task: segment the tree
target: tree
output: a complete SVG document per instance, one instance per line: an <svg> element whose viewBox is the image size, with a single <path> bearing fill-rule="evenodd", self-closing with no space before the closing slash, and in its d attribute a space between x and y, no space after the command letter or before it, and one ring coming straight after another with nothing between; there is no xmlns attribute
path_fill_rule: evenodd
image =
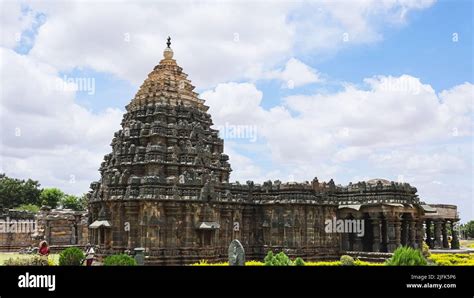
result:
<svg viewBox="0 0 474 298"><path fill-rule="evenodd" d="M56 208L65 195L62 191L56 188L46 188L41 192L40 197L41 204L44 205L48 206L52 208Z"/></svg>
<svg viewBox="0 0 474 298"><path fill-rule="evenodd" d="M4 174L0 174L0 206L7 208L13 208L25 204L29 204L40 205L40 195L41 191L39 182L30 179L26 180L27 181L8 177Z"/></svg>
<svg viewBox="0 0 474 298"><path fill-rule="evenodd" d="M82 211L86 209L87 205L87 200L85 196L80 197L72 195L66 195L61 199L60 203L61 207L67 209L71 209L77 211Z"/></svg>
<svg viewBox="0 0 474 298"><path fill-rule="evenodd" d="M465 224L463 228L465 232L465 235L469 238L474 238L474 220L471 220Z"/></svg>

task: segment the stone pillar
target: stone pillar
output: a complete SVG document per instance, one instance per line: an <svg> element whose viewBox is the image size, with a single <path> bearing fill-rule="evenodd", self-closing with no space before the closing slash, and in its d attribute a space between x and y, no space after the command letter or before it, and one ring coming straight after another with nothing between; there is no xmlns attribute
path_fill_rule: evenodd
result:
<svg viewBox="0 0 474 298"><path fill-rule="evenodd" d="M353 248L354 251L363 251L363 237L359 236L354 230L353 233L353 237L354 241ZM354 220L361 221L359 220L364 220L363 214L357 214L355 215L354 216ZM365 224L364 227L365 229Z"/></svg>
<svg viewBox="0 0 474 298"><path fill-rule="evenodd" d="M248 247L249 244L250 246L251 239L250 235L251 233L252 213L252 209L248 208L243 209L242 217L242 221L240 224L242 243L244 246Z"/></svg>
<svg viewBox="0 0 474 298"><path fill-rule="evenodd" d="M165 246L168 248L176 248L178 245L178 238L179 228L180 228L178 224L179 220L179 209L178 207L171 204L169 204L164 206L166 217L167 215L167 222L166 235Z"/></svg>
<svg viewBox="0 0 474 298"><path fill-rule="evenodd" d="M379 214L375 213L376 214L370 214L371 221L373 234L372 245L372 251L375 252L380 252L381 246L380 248L381 236L381 223Z"/></svg>
<svg viewBox="0 0 474 298"><path fill-rule="evenodd" d="M416 240L416 248L422 249L423 245L424 234L423 221L424 220L417 220L416 223L416 236L415 234Z"/></svg>
<svg viewBox="0 0 474 298"><path fill-rule="evenodd" d="M136 202L129 201L125 203L125 214L126 222L128 222L129 223L128 228L129 228L127 245L129 250L130 250L138 245L137 240L138 240L139 232L139 228L137 218L138 220L139 210L139 206L137 202Z"/></svg>
<svg viewBox="0 0 474 298"><path fill-rule="evenodd" d="M401 243L406 246L412 245L411 244L410 239L410 223L408 219L403 219L402 222L402 229L403 233L402 234L403 238L401 239Z"/></svg>
<svg viewBox="0 0 474 298"><path fill-rule="evenodd" d="M447 229L447 224L446 220L443 220L442 225L442 244L444 249L449 249L449 245Z"/></svg>
<svg viewBox="0 0 474 298"><path fill-rule="evenodd" d="M76 234L77 236L76 230L77 232L76 226L73 224L71 224L71 237L70 242L72 243L69 243L73 245L77 244L77 238Z"/></svg>
<svg viewBox="0 0 474 298"><path fill-rule="evenodd" d="M408 231L409 237L409 241L407 244L413 248L418 248L416 236L417 232L417 224L415 220L413 219L412 218L409 222L409 233Z"/></svg>
<svg viewBox="0 0 474 298"><path fill-rule="evenodd" d="M442 238L441 240L442 232L442 221L438 219L439 220L435 220L435 224L434 239L434 247L435 249L439 249L442 248Z"/></svg>
<svg viewBox="0 0 474 298"><path fill-rule="evenodd" d="M426 220L426 241L425 241L430 248L433 248L434 246L432 241L431 224L432 224L431 220Z"/></svg>
<svg viewBox="0 0 474 298"><path fill-rule="evenodd" d="M381 220L381 244L380 251L383 252L387 252L388 250L388 222L386 216L384 216Z"/></svg>
<svg viewBox="0 0 474 298"><path fill-rule="evenodd" d="M193 246L193 237L192 232L193 234L192 217L192 212L191 208L189 205L185 206L185 215L184 213L185 218L184 237L184 245L185 247L189 247Z"/></svg>
<svg viewBox="0 0 474 298"><path fill-rule="evenodd" d="M401 245L401 221L398 219L396 219L394 223L395 229L395 241L396 247L402 246Z"/></svg>
<svg viewBox="0 0 474 298"><path fill-rule="evenodd" d="M362 239L364 239L356 234L358 233L354 233L354 238L353 250L356 251L363 251L363 243Z"/></svg>
<svg viewBox="0 0 474 298"><path fill-rule="evenodd" d="M342 233L341 236L341 249L344 251L349 251L350 249L349 236L350 235L346 233Z"/></svg>
<svg viewBox="0 0 474 298"><path fill-rule="evenodd" d="M387 219L388 229L387 233L388 235L388 243L387 248L388 252L392 252L396 250L395 249L401 245L401 224L400 219L396 216L392 216Z"/></svg>
<svg viewBox="0 0 474 298"><path fill-rule="evenodd" d="M46 220L45 221L45 234L44 239L50 246L51 244L51 232L50 221Z"/></svg>

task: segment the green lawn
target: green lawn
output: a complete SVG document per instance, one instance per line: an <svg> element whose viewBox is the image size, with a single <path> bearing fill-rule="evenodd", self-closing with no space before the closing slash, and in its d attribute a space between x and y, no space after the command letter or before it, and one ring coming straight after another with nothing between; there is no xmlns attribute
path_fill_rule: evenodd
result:
<svg viewBox="0 0 474 298"><path fill-rule="evenodd" d="M28 258L34 255L23 254L6 252L1 252L0 255L0 265L3 265L5 261L11 258ZM48 259L52 259L55 265L56 264L57 266L59 259L59 254L51 254Z"/></svg>

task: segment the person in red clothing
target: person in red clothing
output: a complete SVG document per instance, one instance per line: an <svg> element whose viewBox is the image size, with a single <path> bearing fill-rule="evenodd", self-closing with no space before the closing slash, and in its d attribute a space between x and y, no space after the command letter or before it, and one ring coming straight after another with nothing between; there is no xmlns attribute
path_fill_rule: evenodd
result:
<svg viewBox="0 0 474 298"><path fill-rule="evenodd" d="M49 247L46 241L41 241L39 245L39 251L38 251L41 257L42 256L48 256L50 251L49 252Z"/></svg>

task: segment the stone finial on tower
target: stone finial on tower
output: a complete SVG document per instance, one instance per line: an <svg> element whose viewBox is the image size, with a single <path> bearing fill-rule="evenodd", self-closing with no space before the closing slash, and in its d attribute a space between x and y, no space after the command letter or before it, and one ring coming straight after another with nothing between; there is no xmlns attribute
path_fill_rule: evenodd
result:
<svg viewBox="0 0 474 298"><path fill-rule="evenodd" d="M167 47L165 49L163 54L165 59L169 60L172 59L173 55L173 52L171 48L170 47L171 43L171 39L168 35L167 42Z"/></svg>

